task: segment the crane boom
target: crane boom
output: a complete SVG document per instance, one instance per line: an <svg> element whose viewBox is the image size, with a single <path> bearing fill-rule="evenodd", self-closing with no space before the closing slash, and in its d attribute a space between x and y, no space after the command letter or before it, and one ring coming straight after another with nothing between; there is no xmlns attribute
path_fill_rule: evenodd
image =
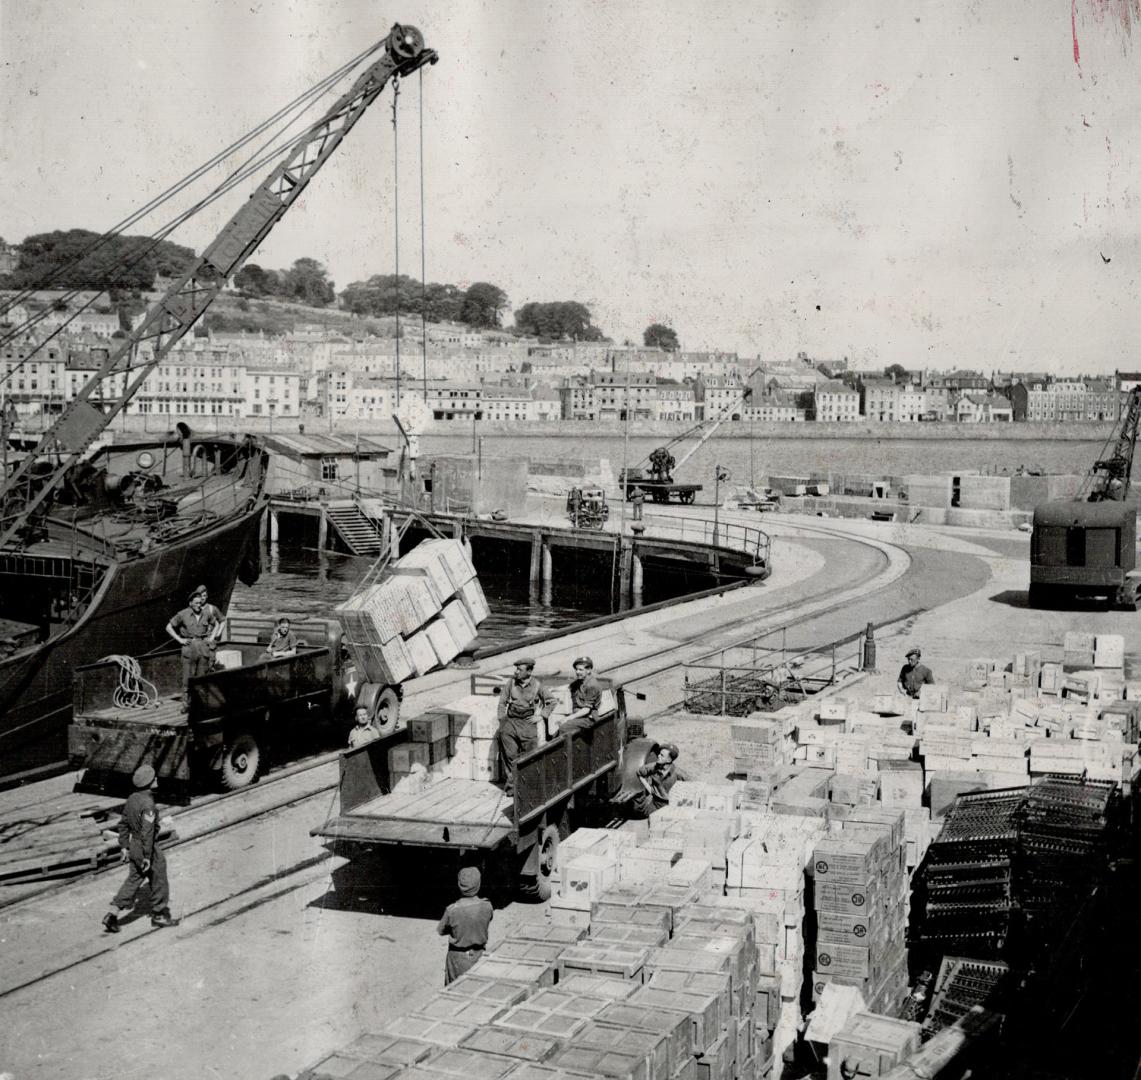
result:
<svg viewBox="0 0 1141 1080"><path fill-rule="evenodd" d="M1095 462L1090 472L1091 489L1087 501L1123 501L1127 496L1130 488L1133 457L1141 423L1141 385L1132 389L1126 402L1112 453L1107 457Z"/></svg>
<svg viewBox="0 0 1141 1080"><path fill-rule="evenodd" d="M414 27L395 24L385 41L382 56L368 67L326 113L295 140L283 158L180 279L174 282L98 369L0 489L0 548L10 544L63 480L67 472L128 403L154 368L191 328L299 196L392 77L406 75L438 59L434 50L425 49L422 34ZM104 381L122 373L122 388L102 400L104 409L91 403ZM144 360L134 361L139 345L146 343L154 350ZM55 462L49 475L34 467L46 458Z"/></svg>

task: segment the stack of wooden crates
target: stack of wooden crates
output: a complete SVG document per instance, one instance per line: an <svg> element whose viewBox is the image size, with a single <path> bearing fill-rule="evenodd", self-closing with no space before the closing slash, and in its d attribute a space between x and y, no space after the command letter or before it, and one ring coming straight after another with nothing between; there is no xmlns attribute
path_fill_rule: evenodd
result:
<svg viewBox="0 0 1141 1080"><path fill-rule="evenodd" d="M468 552L458 539L428 539L385 569L378 581L361 589L335 609L345 640L364 679L373 683L395 685L446 665L474 645L479 625L489 616L489 610Z"/></svg>

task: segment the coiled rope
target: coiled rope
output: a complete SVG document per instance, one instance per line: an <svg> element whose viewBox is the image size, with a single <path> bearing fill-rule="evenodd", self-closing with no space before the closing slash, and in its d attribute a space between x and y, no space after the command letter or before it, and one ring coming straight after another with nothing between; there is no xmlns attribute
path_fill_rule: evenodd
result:
<svg viewBox="0 0 1141 1080"><path fill-rule="evenodd" d="M124 655L112 655L102 658L102 662L113 662L119 665L119 681L113 695L114 706L123 709L139 709L157 706L159 694L155 685L142 677L139 661L135 657Z"/></svg>

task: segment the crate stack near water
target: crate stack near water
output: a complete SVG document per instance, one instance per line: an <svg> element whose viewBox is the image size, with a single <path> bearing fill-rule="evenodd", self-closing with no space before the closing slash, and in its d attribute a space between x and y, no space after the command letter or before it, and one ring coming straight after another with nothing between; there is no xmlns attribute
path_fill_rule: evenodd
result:
<svg viewBox="0 0 1141 1080"><path fill-rule="evenodd" d="M445 665L474 644L480 623L490 614L471 560L461 541L453 539L426 540L385 569L379 581L360 590L334 610L359 671L368 682L395 685Z"/></svg>

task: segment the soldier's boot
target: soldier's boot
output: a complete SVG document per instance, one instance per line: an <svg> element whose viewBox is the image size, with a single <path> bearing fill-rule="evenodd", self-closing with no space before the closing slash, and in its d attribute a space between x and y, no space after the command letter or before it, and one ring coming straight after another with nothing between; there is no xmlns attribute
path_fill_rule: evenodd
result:
<svg viewBox="0 0 1141 1080"><path fill-rule="evenodd" d="M114 912L109 912L103 917L102 924L105 932L110 933L119 933L121 928L118 917Z"/></svg>
<svg viewBox="0 0 1141 1080"><path fill-rule="evenodd" d="M152 914L151 923L154 928L162 928L177 926L179 921L173 918L168 911L162 911Z"/></svg>

